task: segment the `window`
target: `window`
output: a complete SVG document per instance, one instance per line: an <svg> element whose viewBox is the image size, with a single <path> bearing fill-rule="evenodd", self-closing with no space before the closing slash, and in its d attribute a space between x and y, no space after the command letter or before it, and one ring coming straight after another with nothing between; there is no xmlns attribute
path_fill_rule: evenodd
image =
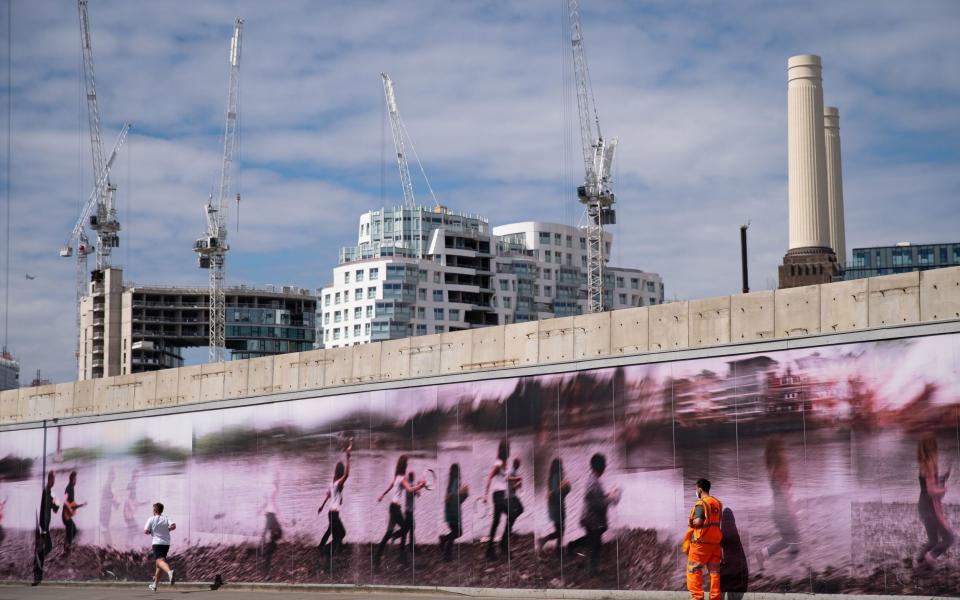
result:
<svg viewBox="0 0 960 600"><path fill-rule="evenodd" d="M441 272L437 271L433 273L433 282L436 283L441 283Z"/></svg>
<svg viewBox="0 0 960 600"><path fill-rule="evenodd" d="M541 231L539 234L539 241L541 245L550 245L550 233Z"/></svg>
<svg viewBox="0 0 960 600"><path fill-rule="evenodd" d="M504 299L503 297L503 302L504 308L512 308L512 303L511 298L507 297L505 297Z"/></svg>
<svg viewBox="0 0 960 600"><path fill-rule="evenodd" d="M460 310L458 309L449 309L449 320L454 321L459 321L460 319Z"/></svg>
<svg viewBox="0 0 960 600"><path fill-rule="evenodd" d="M444 309L442 308L435 308L434 311L434 320L444 320Z"/></svg>
<svg viewBox="0 0 960 600"><path fill-rule="evenodd" d="M375 299L376 297L376 292L377 288L375 287L368 287L367 290L367 299Z"/></svg>
<svg viewBox="0 0 960 600"><path fill-rule="evenodd" d="M558 233L554 233L554 245L558 246L562 246L562 234Z"/></svg>
<svg viewBox="0 0 960 600"><path fill-rule="evenodd" d="M338 305L340 304L340 300L341 294L340 292L336 292L335 295L335 301L334 303Z"/></svg>
<svg viewBox="0 0 960 600"><path fill-rule="evenodd" d="M500 281L499 279L499 286L501 291L508 291L509 289L509 281L505 279L501 279Z"/></svg>
<svg viewBox="0 0 960 600"><path fill-rule="evenodd" d="M370 323L365 323L364 326L364 335L370 335L371 325Z"/></svg>
<svg viewBox="0 0 960 600"><path fill-rule="evenodd" d="M581 265L584 269L587 265L587 256L585 255L581 255Z"/></svg>
<svg viewBox="0 0 960 600"><path fill-rule="evenodd" d="M438 326L434 326L434 333L435 333L439 334L444 332L444 326L440 325L436 325Z"/></svg>
<svg viewBox="0 0 960 600"><path fill-rule="evenodd" d="M572 266L572 254L568 253L566 255L566 265L568 266Z"/></svg>
<svg viewBox="0 0 960 600"><path fill-rule="evenodd" d="M426 281L427 279L428 271L426 270L421 269L420 271L419 269L418 275L419 281Z"/></svg>
<svg viewBox="0 0 960 600"><path fill-rule="evenodd" d="M354 291L354 300L362 300L363 298L363 288L356 288Z"/></svg>
<svg viewBox="0 0 960 600"><path fill-rule="evenodd" d="M361 269L355 271L355 280L356 282L360 282L364 281L364 271Z"/></svg>
<svg viewBox="0 0 960 600"><path fill-rule="evenodd" d="M334 322L337 323L341 322L341 310L340 312L339 310L334 312Z"/></svg>
<svg viewBox="0 0 960 600"><path fill-rule="evenodd" d="M350 273L351 272L348 271L344 272L344 282L345 284L349 284L350 282Z"/></svg>
<svg viewBox="0 0 960 600"><path fill-rule="evenodd" d="M918 251L918 262L922 265L926 265L933 264L933 248L919 248Z"/></svg>
<svg viewBox="0 0 960 600"><path fill-rule="evenodd" d="M586 250L586 238L582 237L579 238L580 245L580 249L582 250Z"/></svg>
<svg viewBox="0 0 960 600"><path fill-rule="evenodd" d="M330 314L329 312L324 314L324 322L323 320L324 325L325 325L329 324L330 318Z"/></svg>
<svg viewBox="0 0 960 600"><path fill-rule="evenodd" d="M353 333L354 337L359 337L361 333L361 325L357 324L355 324L353 329Z"/></svg>
<svg viewBox="0 0 960 600"><path fill-rule="evenodd" d="M418 288L418 300L422 301L426 301L426 289L422 288Z"/></svg>
<svg viewBox="0 0 960 600"><path fill-rule="evenodd" d="M627 294L623 293L619 293L619 301L621 305L626 305L627 303Z"/></svg>
<svg viewBox="0 0 960 600"><path fill-rule="evenodd" d="M625 281L624 277L622 277L618 276L617 278L616 276L616 287L619 288L624 288L625 286Z"/></svg>
<svg viewBox="0 0 960 600"><path fill-rule="evenodd" d="M533 287L534 287L534 294L535 296L539 296L540 294L540 286L535 284Z"/></svg>
<svg viewBox="0 0 960 600"><path fill-rule="evenodd" d="M340 328L334 328L333 333L333 339L335 340L339 340L340 338Z"/></svg>
<svg viewBox="0 0 960 600"><path fill-rule="evenodd" d="M555 263L558 264L562 264L562 252L556 251L555 253L554 251Z"/></svg>
<svg viewBox="0 0 960 600"><path fill-rule="evenodd" d="M550 286L544 286L544 295L550 297L548 296L552 296L552 287Z"/></svg>
<svg viewBox="0 0 960 600"><path fill-rule="evenodd" d="M417 324L416 327L416 335L419 336L426 335L426 330L427 326L424 324Z"/></svg>
<svg viewBox="0 0 960 600"><path fill-rule="evenodd" d="M651 281L647 281L646 284L646 290L649 292L655 292L656 288L655 283Z"/></svg>
<svg viewBox="0 0 960 600"><path fill-rule="evenodd" d="M329 294L325 294L324 299L324 306L328 306L330 305L331 295Z"/></svg>
<svg viewBox="0 0 960 600"><path fill-rule="evenodd" d="M373 315L373 305L367 305L365 308L365 316L370 319Z"/></svg>
<svg viewBox="0 0 960 600"><path fill-rule="evenodd" d="M568 248L572 248L572 237L571 235L567 235L566 238L566 247Z"/></svg>
<svg viewBox="0 0 960 600"><path fill-rule="evenodd" d="M433 301L438 302L442 302L444 298L443 297L443 290L433 290Z"/></svg>
<svg viewBox="0 0 960 600"><path fill-rule="evenodd" d="M425 320L425 307L417 307L416 312L417 318L423 320Z"/></svg>
<svg viewBox="0 0 960 600"><path fill-rule="evenodd" d="M631 289L639 289L639 279L635 278L631 278Z"/></svg>
<svg viewBox="0 0 960 600"><path fill-rule="evenodd" d="M354 314L353 316L354 320L360 319L362 316L362 307L358 307L354 308Z"/></svg>
<svg viewBox="0 0 960 600"><path fill-rule="evenodd" d="M379 278L379 269L377 268L371 268L369 271L369 280L371 281L378 280Z"/></svg>
<svg viewBox="0 0 960 600"><path fill-rule="evenodd" d="M551 280L552 276L552 270L550 269L544 269L543 272L543 278L547 280Z"/></svg>

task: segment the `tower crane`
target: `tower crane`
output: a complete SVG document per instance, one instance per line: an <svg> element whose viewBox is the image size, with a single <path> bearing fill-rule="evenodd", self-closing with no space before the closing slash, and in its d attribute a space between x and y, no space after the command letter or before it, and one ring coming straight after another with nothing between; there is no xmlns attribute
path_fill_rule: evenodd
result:
<svg viewBox="0 0 960 600"><path fill-rule="evenodd" d="M416 207L411 178L404 148L402 123L398 111L392 79L385 73L381 73L387 107L391 125L391 129L404 195L404 207L411 210Z"/></svg>
<svg viewBox="0 0 960 600"><path fill-rule="evenodd" d="M243 19L238 17L235 22L229 53L229 76L223 157L216 199L211 195L205 208L207 228L206 234L195 242L194 251L198 253L199 266L209 270L209 361L222 362L225 358L225 298L224 287L226 254L229 249L227 242L226 212L231 181L231 175L239 109L239 80Z"/></svg>
<svg viewBox="0 0 960 600"><path fill-rule="evenodd" d="M587 222L587 281L588 313L603 312L603 269L605 263L603 233L604 225L615 224L614 194L610 185L612 163L618 139L605 140L601 132L584 47L578 0L568 0L568 9L571 27L573 62L585 173L584 183L577 188L578 199L585 207Z"/></svg>

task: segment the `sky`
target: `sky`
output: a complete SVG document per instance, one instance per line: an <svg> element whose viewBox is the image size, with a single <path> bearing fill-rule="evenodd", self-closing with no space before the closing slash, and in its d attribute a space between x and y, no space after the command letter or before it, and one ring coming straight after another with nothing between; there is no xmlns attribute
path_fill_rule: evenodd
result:
<svg viewBox="0 0 960 600"><path fill-rule="evenodd" d="M109 150L124 121L134 127L112 170L123 231L112 261L124 268L127 281L163 285L207 285L191 246L205 228L203 208L218 179L228 75L227 55L234 17L245 18L241 73L239 154L234 182L242 198L239 212L231 205L227 284L321 286L329 281L339 247L354 243L360 213L403 201L385 110L380 72L388 72L395 83L399 111L440 202L455 210L483 214L493 225L534 219L578 225L583 214L574 192L583 175L565 0L510 2L305 2L90 0L90 16L104 144ZM740 292L738 225L749 221L751 288L775 288L776 268L787 248L786 63L790 55L812 53L823 56L825 103L840 109L847 247L958 240L960 212L960 3L950 0L775 3L676 1L623 2L582 0L582 27L602 133L620 140L613 172L618 214L611 263L661 273L668 299L692 299ZM22 362L22 379L28 383L37 369L54 382L75 379L74 261L57 256L93 186L76 2L15 0L0 3L0 107L0 191L11 216L8 347ZM415 194L426 203L432 202L418 168L413 166Z"/></svg>

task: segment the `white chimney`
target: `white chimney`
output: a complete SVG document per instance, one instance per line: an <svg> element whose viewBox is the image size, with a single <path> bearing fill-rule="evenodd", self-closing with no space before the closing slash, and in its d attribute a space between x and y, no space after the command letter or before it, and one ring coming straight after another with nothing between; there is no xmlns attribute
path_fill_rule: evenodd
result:
<svg viewBox="0 0 960 600"><path fill-rule="evenodd" d="M834 251L841 269L846 267L845 234L841 150L839 124L839 110L835 107L825 107L824 112L824 122L828 196L828 207L830 230L830 244Z"/></svg>
<svg viewBox="0 0 960 600"><path fill-rule="evenodd" d="M788 59L788 171L789 193L789 249L812 248L831 248L828 203L827 166L824 133L824 117L821 58L815 55L798 55Z"/></svg>

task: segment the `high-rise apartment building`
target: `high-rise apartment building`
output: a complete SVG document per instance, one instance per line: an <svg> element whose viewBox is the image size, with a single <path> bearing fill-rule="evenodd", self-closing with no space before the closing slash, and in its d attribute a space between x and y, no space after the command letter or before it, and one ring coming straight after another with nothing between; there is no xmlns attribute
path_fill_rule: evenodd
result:
<svg viewBox="0 0 960 600"><path fill-rule="evenodd" d="M878 276L890 274L933 269L960 265L960 242L932 244L912 244L908 242L902 242L892 246L854 248L851 259L843 273L843 278L847 280Z"/></svg>
<svg viewBox="0 0 960 600"><path fill-rule="evenodd" d="M395 208L371 211L361 216L357 245L341 249L338 266L333 269L333 282L320 290L318 302L319 339L326 348L501 324L580 314L586 310L586 236L580 229L559 224L528 222L502 226L490 231L488 220L480 216L455 213L443 208ZM636 269L605 268L605 306L614 308L662 303L663 287L660 276ZM606 234L607 256L613 236Z"/></svg>
<svg viewBox="0 0 960 600"><path fill-rule="evenodd" d="M4 350L0 355L0 390L15 389L19 387L19 377L20 367L19 363L11 354Z"/></svg>

